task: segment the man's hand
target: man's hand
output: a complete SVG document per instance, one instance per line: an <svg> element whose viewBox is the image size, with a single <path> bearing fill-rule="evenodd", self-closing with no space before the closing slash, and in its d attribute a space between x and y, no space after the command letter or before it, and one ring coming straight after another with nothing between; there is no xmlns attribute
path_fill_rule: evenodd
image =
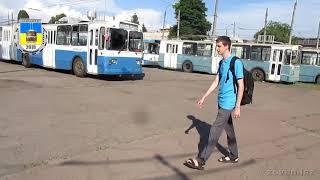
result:
<svg viewBox="0 0 320 180"><path fill-rule="evenodd" d="M240 106L236 106L234 110L233 111L233 118L240 118Z"/></svg>
<svg viewBox="0 0 320 180"><path fill-rule="evenodd" d="M202 108L203 102L204 104L205 98L203 97L197 102L199 103L197 103L200 108Z"/></svg>

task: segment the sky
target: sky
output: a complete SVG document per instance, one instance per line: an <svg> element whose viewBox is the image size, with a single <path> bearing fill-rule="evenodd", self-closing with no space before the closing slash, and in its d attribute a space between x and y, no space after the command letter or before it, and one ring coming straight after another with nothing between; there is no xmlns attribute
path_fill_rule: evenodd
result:
<svg viewBox="0 0 320 180"><path fill-rule="evenodd" d="M164 16L164 12L166 11L165 27L169 27L177 23L172 5L179 0L1 0L0 5L0 22L6 21L8 17L8 12L13 12L15 19L20 9L25 9L31 18L41 18L43 22L48 22L50 17L64 12L67 16L86 19L87 10L96 10L100 19L114 17L121 20L130 20L133 14L137 13L140 23L145 25L148 31L157 31L163 26ZM290 24L295 0L218 0L217 12L218 16L217 21L217 33L220 35L225 35L227 29L227 35L232 36L234 27L236 36L246 39L252 39L254 34L264 26L266 8L268 8L268 21L279 21L285 23ZM320 18L320 0L298 0L298 3L293 26L294 30L293 34L300 37L317 37L318 29ZM213 22L214 6L214 0L203 0L208 10L206 13L208 21Z"/></svg>

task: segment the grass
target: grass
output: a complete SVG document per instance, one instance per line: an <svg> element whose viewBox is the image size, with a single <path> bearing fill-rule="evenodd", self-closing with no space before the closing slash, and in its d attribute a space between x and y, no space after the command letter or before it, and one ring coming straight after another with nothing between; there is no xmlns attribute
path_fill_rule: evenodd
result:
<svg viewBox="0 0 320 180"><path fill-rule="evenodd" d="M298 82L292 85L293 87L304 88L316 90L320 90L320 84L308 83L304 83Z"/></svg>

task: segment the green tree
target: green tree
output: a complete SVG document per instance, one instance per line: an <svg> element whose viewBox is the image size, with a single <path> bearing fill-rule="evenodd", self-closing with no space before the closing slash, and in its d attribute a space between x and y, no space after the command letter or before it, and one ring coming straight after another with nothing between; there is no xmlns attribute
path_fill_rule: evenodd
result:
<svg viewBox="0 0 320 180"><path fill-rule="evenodd" d="M179 32L181 37L185 39L199 39L199 37L204 36L205 36L210 29L211 27L211 23L207 21L205 12L206 14L207 8L205 7L205 3L201 0L180 0L179 2L173 5L173 7L175 10L175 14L176 18L178 18L178 14L180 9L180 30ZM170 31L169 38L173 38L176 37L177 33L177 24L170 29Z"/></svg>
<svg viewBox="0 0 320 180"><path fill-rule="evenodd" d="M18 20L22 18L29 18L29 17L28 13L24 10L20 10L18 14Z"/></svg>
<svg viewBox="0 0 320 180"><path fill-rule="evenodd" d="M144 24L142 24L142 30L143 32L147 32L147 30Z"/></svg>
<svg viewBox="0 0 320 180"><path fill-rule="evenodd" d="M271 35L275 36L275 41L280 42L287 43L289 42L289 38L290 30L291 29L289 24L285 23L278 22L272 21L271 21L267 24L266 29L266 33L267 35ZM254 38L257 39L258 37L258 35L263 35L264 33L264 28L261 29L261 30L255 33ZM297 37L292 36L292 44L295 44L297 41Z"/></svg>
<svg viewBox="0 0 320 180"><path fill-rule="evenodd" d="M136 13L132 16L131 21L132 22L138 24L139 24L139 22L137 14Z"/></svg>
<svg viewBox="0 0 320 180"><path fill-rule="evenodd" d="M55 16L52 16L49 22L48 21L49 24L53 24L57 21L64 17L65 17L67 16L63 13Z"/></svg>

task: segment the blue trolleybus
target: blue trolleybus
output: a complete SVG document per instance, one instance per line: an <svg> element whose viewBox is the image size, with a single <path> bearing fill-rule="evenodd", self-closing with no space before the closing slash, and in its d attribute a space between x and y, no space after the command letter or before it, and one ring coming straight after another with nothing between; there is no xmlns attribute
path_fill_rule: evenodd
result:
<svg viewBox="0 0 320 180"><path fill-rule="evenodd" d="M252 72L254 80L259 81L264 81L283 82L294 83L299 81L299 70L300 72L299 58L301 50L301 47L297 45L268 44L248 43L233 43L231 50L233 55L240 57L246 69Z"/></svg>
<svg viewBox="0 0 320 180"><path fill-rule="evenodd" d="M205 72L211 74L216 74L217 72L219 62L222 58L215 52L215 44L211 41L201 41L179 40L163 40L160 44L159 62L158 62L160 67L170 69L181 70L185 72L195 72L193 71L201 72Z"/></svg>
<svg viewBox="0 0 320 180"><path fill-rule="evenodd" d="M301 59L300 72L299 81L304 82L311 82L315 83L320 84L320 49L310 48L303 48L302 51L301 55Z"/></svg>

